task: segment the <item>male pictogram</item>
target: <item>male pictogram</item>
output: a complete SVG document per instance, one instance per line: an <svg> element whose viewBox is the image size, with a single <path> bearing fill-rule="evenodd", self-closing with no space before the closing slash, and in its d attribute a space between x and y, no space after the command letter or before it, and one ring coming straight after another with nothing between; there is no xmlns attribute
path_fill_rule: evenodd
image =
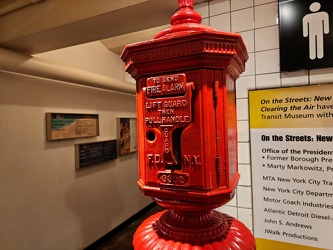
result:
<svg viewBox="0 0 333 250"><path fill-rule="evenodd" d="M309 10L314 13L307 14L303 18L303 37L309 37L309 57L312 61L317 58L320 59L324 57L324 34L329 34L329 17L328 13L323 11L318 12L321 7L320 3L315 2L310 5Z"/></svg>

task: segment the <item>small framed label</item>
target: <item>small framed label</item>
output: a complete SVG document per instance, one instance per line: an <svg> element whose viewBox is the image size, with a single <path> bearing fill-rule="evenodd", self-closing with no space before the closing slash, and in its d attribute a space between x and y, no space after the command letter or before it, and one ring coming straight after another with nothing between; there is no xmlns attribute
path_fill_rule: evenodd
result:
<svg viewBox="0 0 333 250"><path fill-rule="evenodd" d="M117 118L118 141L118 143L119 155L123 155L137 151L137 119L135 118Z"/></svg>
<svg viewBox="0 0 333 250"><path fill-rule="evenodd" d="M91 137L99 135L99 118L98 114L80 114L58 113L46 113L46 124L47 140L50 141L68 139L78 138L83 137Z"/></svg>
<svg viewBox="0 0 333 250"><path fill-rule="evenodd" d="M117 157L117 140L109 140L107 141L97 142L80 144L76 144L75 147L75 163L76 169L78 169L98 163L114 159L118 158Z"/></svg>

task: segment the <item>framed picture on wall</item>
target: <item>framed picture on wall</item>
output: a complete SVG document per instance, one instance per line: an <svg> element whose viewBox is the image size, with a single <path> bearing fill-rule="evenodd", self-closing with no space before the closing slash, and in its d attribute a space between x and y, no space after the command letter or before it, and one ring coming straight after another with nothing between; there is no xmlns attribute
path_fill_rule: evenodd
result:
<svg viewBox="0 0 333 250"><path fill-rule="evenodd" d="M125 155L137 151L137 119L135 118L117 118L117 125L118 145L118 154L121 155Z"/></svg>
<svg viewBox="0 0 333 250"><path fill-rule="evenodd" d="M51 141L87 137L99 136L99 114L84 114L62 113L46 113L46 135L47 141Z"/></svg>

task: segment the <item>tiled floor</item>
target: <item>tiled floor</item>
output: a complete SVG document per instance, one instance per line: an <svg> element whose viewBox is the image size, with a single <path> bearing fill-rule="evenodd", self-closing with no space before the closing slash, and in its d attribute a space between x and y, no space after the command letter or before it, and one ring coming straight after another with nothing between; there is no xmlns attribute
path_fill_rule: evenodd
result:
<svg viewBox="0 0 333 250"><path fill-rule="evenodd" d="M164 210L163 208L154 203L153 203L147 207L137 214L102 238L85 249L86 250L133 250L132 242L132 238L137 228L142 222L144 220L150 216L160 211Z"/></svg>

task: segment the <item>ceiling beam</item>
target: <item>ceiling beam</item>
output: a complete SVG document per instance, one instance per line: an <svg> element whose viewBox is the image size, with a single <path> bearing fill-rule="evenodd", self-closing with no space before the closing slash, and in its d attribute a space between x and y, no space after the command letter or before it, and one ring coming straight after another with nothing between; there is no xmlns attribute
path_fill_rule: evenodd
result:
<svg viewBox="0 0 333 250"><path fill-rule="evenodd" d="M46 0L38 3L27 6L0 16L0 47L18 51L30 55L85 43L108 38L155 27L168 24L171 16L177 8L177 1L173 0L95 0Z"/></svg>
<svg viewBox="0 0 333 250"><path fill-rule="evenodd" d="M122 51L127 44L130 44L142 41L153 39L154 36L161 31L166 29L170 27L170 25L162 25L164 26L159 26L157 27L144 30L131 33L123 34L125 35L116 36L101 40L100 41L105 47L111 51L120 55Z"/></svg>

